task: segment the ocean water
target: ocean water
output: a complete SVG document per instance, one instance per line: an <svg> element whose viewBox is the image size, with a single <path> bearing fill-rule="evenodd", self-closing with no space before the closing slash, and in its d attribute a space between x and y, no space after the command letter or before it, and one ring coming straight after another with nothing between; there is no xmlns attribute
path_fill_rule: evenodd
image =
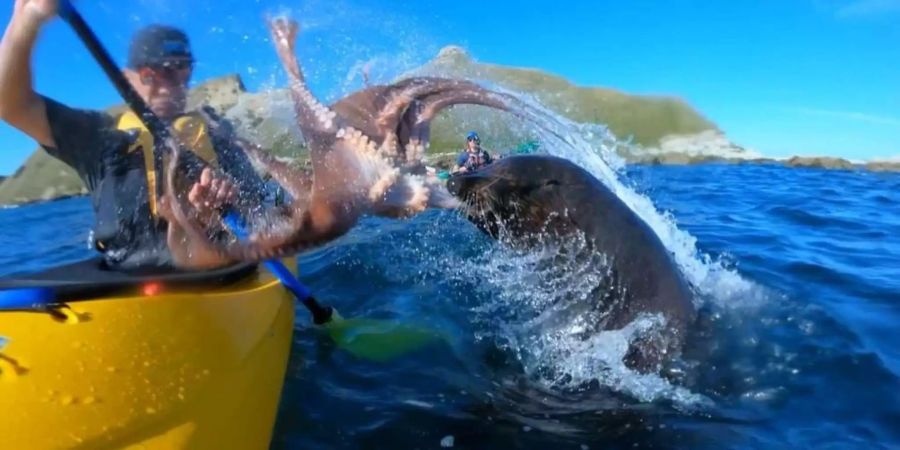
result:
<svg viewBox="0 0 900 450"><path fill-rule="evenodd" d="M580 267L562 265L552 275L535 271L532 263L546 255L510 252L481 234L455 212L430 211L409 221L368 218L348 235L300 258L301 276L323 301L336 306L344 316L364 316L419 323L447 332L448 340L390 362L367 362L342 351L310 327L306 311L298 307L293 348L272 447L276 449L389 448L592 448L900 448L900 174L784 168L772 165L703 165L682 167L625 167L617 171L617 192L644 215L674 253L687 278L698 287L698 316L681 357L658 375L632 374L616 362L633 329L604 333L584 342L536 332L543 313L560 291L579 293ZM0 273L27 272L89 256L87 238L92 216L86 197L0 210Z"/></svg>

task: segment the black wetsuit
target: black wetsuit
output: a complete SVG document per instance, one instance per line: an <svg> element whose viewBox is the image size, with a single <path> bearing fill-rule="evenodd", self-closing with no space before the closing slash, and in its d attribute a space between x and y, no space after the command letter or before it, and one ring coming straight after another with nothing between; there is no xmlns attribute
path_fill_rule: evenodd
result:
<svg viewBox="0 0 900 450"><path fill-rule="evenodd" d="M172 257L166 245L167 223L151 214L143 152L128 150L137 137L133 134L116 128L116 117L104 112L73 109L45 97L47 113L55 148L43 147L47 152L70 166L77 172L90 194L95 215L95 222L92 235L94 247L102 253L105 265L109 268L126 271L159 269L167 270L172 268ZM220 167L240 181L241 198L258 197L262 202L264 187L243 151L229 140L212 138L212 143ZM216 117L210 107L204 110L230 130L230 124Z"/></svg>

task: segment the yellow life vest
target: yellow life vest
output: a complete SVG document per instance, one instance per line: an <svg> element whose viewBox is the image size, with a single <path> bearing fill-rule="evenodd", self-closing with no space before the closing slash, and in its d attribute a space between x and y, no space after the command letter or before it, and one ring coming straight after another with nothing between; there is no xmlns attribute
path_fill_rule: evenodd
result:
<svg viewBox="0 0 900 450"><path fill-rule="evenodd" d="M128 152L142 151L146 174L150 209L153 216L157 217L157 186L158 178L154 161L154 138L137 115L129 110L118 118L117 129L136 133L137 137L129 147ZM192 112L178 118L170 125L176 137L185 148L192 150L195 154L214 167L218 165L217 156L208 132L207 124L199 113Z"/></svg>

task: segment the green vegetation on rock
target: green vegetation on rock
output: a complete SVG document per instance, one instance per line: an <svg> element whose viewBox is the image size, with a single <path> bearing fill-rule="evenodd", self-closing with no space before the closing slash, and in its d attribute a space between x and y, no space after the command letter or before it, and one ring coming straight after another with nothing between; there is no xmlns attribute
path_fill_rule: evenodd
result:
<svg viewBox="0 0 900 450"><path fill-rule="evenodd" d="M436 58L403 76L428 75L467 78L491 82L516 91L533 95L544 105L561 115L577 122L586 123L606 124L619 140L631 139L633 143L647 147L657 146L663 137L670 135L688 135L710 130L718 130L716 126L679 98L629 95L612 89L592 87L579 87L560 77L536 70L501 66L476 62L462 48L452 46L443 48ZM432 147L435 151L443 151L462 146L461 137L464 130L474 127L481 129L490 128L483 135L493 135L497 123L504 124L510 122L508 117L499 118L503 112L484 111L484 117L466 118L472 116L470 107L456 108L462 110L467 114L447 114L435 120L433 128Z"/></svg>
<svg viewBox="0 0 900 450"><path fill-rule="evenodd" d="M86 190L74 170L55 158L46 153L47 152L40 148L35 151L17 171L17 172L0 183L0 204L19 204L85 194Z"/></svg>

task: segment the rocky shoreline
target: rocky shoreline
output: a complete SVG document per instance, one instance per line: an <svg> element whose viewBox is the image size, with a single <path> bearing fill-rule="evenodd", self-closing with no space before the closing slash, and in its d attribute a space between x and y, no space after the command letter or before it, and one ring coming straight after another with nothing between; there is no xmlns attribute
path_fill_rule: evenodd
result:
<svg viewBox="0 0 900 450"><path fill-rule="evenodd" d="M862 163L854 163L844 159L828 157L794 157L786 159L762 158L749 159L745 158L729 158L713 156L687 156L683 154L664 154L633 161L627 161L627 165L650 166L682 166L712 164L737 165L773 165L794 168L820 170L834 170L880 172L895 172L900 173L900 162L890 161L877 161ZM5 206L19 206L58 201L67 199L88 196L87 192L82 189L77 192L54 196L44 196L40 198L28 199L6 203L0 203L0 207ZM443 153L426 156L426 164L441 170L449 170L455 161L456 153Z"/></svg>
<svg viewBox="0 0 900 450"><path fill-rule="evenodd" d="M645 157L629 162L630 164L653 165L684 165L707 164L711 163L744 165L749 164L769 164L795 168L807 168L833 170L863 170L875 172L900 172L900 162L890 161L872 161L861 163L855 163L842 158L826 157L816 157L796 156L784 159L766 158L740 158L713 156L709 155L693 156L682 154L665 154Z"/></svg>
<svg viewBox="0 0 900 450"><path fill-rule="evenodd" d="M877 161L862 163L854 163L846 159L826 157L803 157L797 156L785 159L765 158L741 158L706 155L693 156L679 153L667 153L663 154L649 155L630 160L626 159L626 164L633 165L653 166L662 165L678 166L712 164L741 165L775 165L793 168L803 168L823 170L841 170L881 172L900 172L900 162L888 161ZM429 159L429 164L440 169L446 169L452 165L455 154L451 155L440 154Z"/></svg>

